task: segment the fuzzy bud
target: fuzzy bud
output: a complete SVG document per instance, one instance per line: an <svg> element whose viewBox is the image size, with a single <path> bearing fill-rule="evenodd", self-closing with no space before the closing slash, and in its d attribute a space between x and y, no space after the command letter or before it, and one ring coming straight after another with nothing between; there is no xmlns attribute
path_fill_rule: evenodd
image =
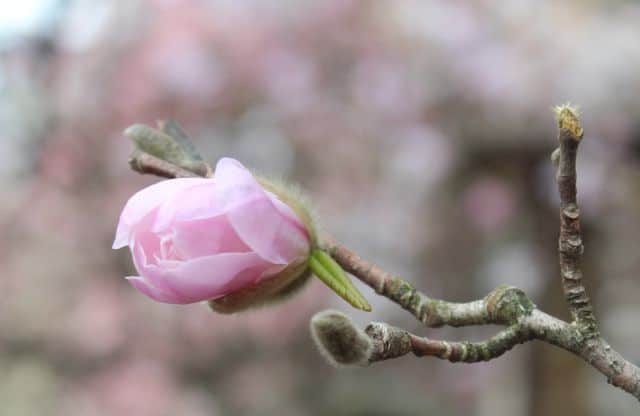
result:
<svg viewBox="0 0 640 416"><path fill-rule="evenodd" d="M143 124L135 124L129 127L124 131L124 135L132 140L138 150L156 157L195 173L200 176L209 176L211 172L209 167L204 161L193 145L190 139L175 121L158 121L159 130Z"/></svg>
<svg viewBox="0 0 640 416"><path fill-rule="evenodd" d="M356 326L349 317L341 312L333 310L328 310L317 313L311 320L311 333L316 346L329 363L335 366L367 366L372 349L372 342L365 332Z"/></svg>

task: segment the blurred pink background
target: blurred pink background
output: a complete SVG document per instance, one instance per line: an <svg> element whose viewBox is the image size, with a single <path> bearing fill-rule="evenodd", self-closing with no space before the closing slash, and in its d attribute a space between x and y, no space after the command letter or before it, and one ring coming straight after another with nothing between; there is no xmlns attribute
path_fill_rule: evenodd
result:
<svg viewBox="0 0 640 416"><path fill-rule="evenodd" d="M523 287L541 308L566 318L557 269L557 200L549 156L556 142L552 106L569 100L581 106L586 134L579 158L579 196L585 216L585 273L605 335L626 357L639 363L640 271L640 4L636 1L377 1L190 1L22 0L0 9L0 344L0 413L10 415L259 415L614 415L637 414L637 402L571 355L546 345L527 344L491 363L470 365L407 357L361 369L333 369L324 362L309 339L308 322L313 313L329 307L345 310L360 324L379 319L437 338L480 339L496 328L423 329L398 307L362 288L375 310L370 314L354 311L316 280L287 303L234 316L213 315L204 305L176 306L155 303L139 294L122 278L133 270L127 250L110 250L119 211L133 192L159 179L130 172L126 161L132 146L120 133L132 123L171 118L178 120L210 161L229 155L260 172L285 177L303 186L315 203L323 227L357 252L407 279L432 296L458 301L480 298L500 283Z"/></svg>

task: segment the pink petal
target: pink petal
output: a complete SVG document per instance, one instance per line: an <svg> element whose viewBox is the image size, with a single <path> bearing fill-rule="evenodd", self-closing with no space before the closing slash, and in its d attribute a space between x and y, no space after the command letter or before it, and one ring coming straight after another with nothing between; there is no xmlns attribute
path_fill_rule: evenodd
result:
<svg viewBox="0 0 640 416"><path fill-rule="evenodd" d="M184 258L192 258L206 256L220 253L239 252L247 252L251 249L241 240L225 215L193 221L181 222L173 224L172 242L176 250Z"/></svg>
<svg viewBox="0 0 640 416"><path fill-rule="evenodd" d="M180 304L184 303L183 298L178 295L174 293L166 292L158 288L149 282L144 278L140 276L130 276L125 278L138 290L150 298L159 302L175 304Z"/></svg>
<svg viewBox="0 0 640 416"><path fill-rule="evenodd" d="M249 170L246 169L241 163L234 159L230 158L221 158L216 165L215 174L215 179L217 183L217 195L221 207L224 207L225 211L233 208L237 205L253 199L261 197L265 194L264 190L255 179Z"/></svg>
<svg viewBox="0 0 640 416"><path fill-rule="evenodd" d="M180 296L182 300L180 303L189 303L216 298L233 292L243 288L259 280L263 273L273 266L254 253L224 253L181 262L167 261L160 260L158 265L147 265L144 270L150 281L168 286Z"/></svg>
<svg viewBox="0 0 640 416"><path fill-rule="evenodd" d="M299 226L300 229L306 232L306 227L297 215L290 206L281 201L276 195L271 192L267 191L267 194L278 210L282 215L288 219L293 223Z"/></svg>
<svg viewBox="0 0 640 416"><path fill-rule="evenodd" d="M224 212L216 201L216 189L215 180L209 178L203 183L179 191L167 198L160 206L157 218L152 231L159 232L165 230L169 227L176 221L184 221L204 219L220 215Z"/></svg>
<svg viewBox="0 0 640 416"><path fill-rule="evenodd" d="M278 210L285 218L291 225L299 229L302 235L298 238L303 238L308 242L310 238L309 232L304 224L301 220L293 210L293 209L283 202L274 194L267 191L267 194Z"/></svg>
<svg viewBox="0 0 640 416"><path fill-rule="evenodd" d="M168 299L158 301L170 303L190 303L219 297L244 287L258 280L266 270L273 266L254 252L238 253L224 253L182 261L172 259L168 260L161 258L161 239L155 234L148 232L137 233L131 247L135 267L143 278L144 282L131 282L140 290L154 299ZM153 288L158 289L154 293Z"/></svg>
<svg viewBox="0 0 640 416"><path fill-rule="evenodd" d="M149 213L177 192L212 180L211 179L199 178L180 178L176 179L162 181L143 189L132 196L126 204L121 214L114 242L112 247L115 249L123 247L129 244L132 230L136 225L140 221Z"/></svg>
<svg viewBox="0 0 640 416"><path fill-rule="evenodd" d="M155 299L152 295L162 298L172 299L171 303L189 303L176 291L167 283L164 274L158 273L155 266L160 248L159 238L154 234L148 232L136 234L136 239L132 240L130 247L135 268L141 276L140 279L135 279L131 283L144 293ZM143 286L146 290L142 290Z"/></svg>
<svg viewBox="0 0 640 416"><path fill-rule="evenodd" d="M140 241L133 240L130 247L134 264L136 269L141 276L136 276L127 278L133 286L144 294L157 301L167 303L181 304L192 303L186 299L167 283L166 274L155 265L157 261L157 247L158 243L152 239L158 237L150 233L148 233ZM147 247L143 247L143 243L146 243Z"/></svg>
<svg viewBox="0 0 640 416"><path fill-rule="evenodd" d="M307 254L309 249L309 239L305 230L300 227L299 220L293 223L290 218L293 213L290 209L284 215L264 189L258 183L248 170L237 161L229 158L223 158L217 164L215 174L218 189L217 194L220 204L240 238L253 250L266 260L275 264L287 264L296 259Z"/></svg>
<svg viewBox="0 0 640 416"><path fill-rule="evenodd" d="M238 206L227 213L230 222L242 240L257 253L270 262L276 264L287 264L298 258L307 255L309 248L309 241L307 236L297 227L279 213L267 196Z"/></svg>

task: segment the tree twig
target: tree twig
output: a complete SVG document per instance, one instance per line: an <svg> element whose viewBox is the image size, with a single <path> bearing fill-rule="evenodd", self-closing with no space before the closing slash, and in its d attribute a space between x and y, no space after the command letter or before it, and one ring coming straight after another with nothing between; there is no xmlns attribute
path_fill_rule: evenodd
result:
<svg viewBox="0 0 640 416"><path fill-rule="evenodd" d="M159 158L144 152L138 151L134 151L130 157L129 164L132 170L142 174L150 174L166 178L196 177L200 176L211 177L211 169L207 168L208 175L200 175Z"/></svg>
<svg viewBox="0 0 640 416"><path fill-rule="evenodd" d="M576 168L577 150L583 136L583 130L580 125L576 110L567 105L555 108L559 127L559 154L556 178L560 197L560 218L559 259L564 295L569 307L573 320L584 327L585 336L594 337L599 336L597 323L590 300L582 283L583 276L580 266L580 262L584 249L582 241L580 223L580 212L577 202L577 177Z"/></svg>
<svg viewBox="0 0 640 416"><path fill-rule="evenodd" d="M333 349L327 349L322 344L323 340L316 341L323 352L331 359L341 362L339 357L330 355L334 352L342 357L352 355L369 354L364 363L372 363L400 357L412 353L417 356L435 357L453 362L473 363L492 360L501 356L518 344L534 340L540 340L575 354L606 376L609 383L631 394L640 400L640 369L616 352L601 338L587 340L577 325L565 322L534 308L530 313L524 314L515 322L485 341L475 342L453 342L422 337L381 322L371 322L363 332L354 327L351 321L339 320L340 325L323 323L325 326L333 328L329 342ZM352 343L357 332L361 332L370 339L369 347L365 349L362 342ZM336 352L335 345L341 345L340 349ZM360 360L354 365L363 365ZM354 351L348 350L351 345Z"/></svg>
<svg viewBox="0 0 640 416"><path fill-rule="evenodd" d="M454 342L421 337L382 322L371 322L364 331L373 339L373 346L370 357L369 362L379 361L400 356L410 352L419 357L426 356L444 359L454 363L459 362L472 363L491 360L497 358L511 349L516 345L533 339L533 333L520 325L509 326L487 340L479 342Z"/></svg>
<svg viewBox="0 0 640 416"><path fill-rule="evenodd" d="M501 286L482 299L464 303L450 302L438 299L431 298L415 289L409 282L389 273L372 263L363 259L354 252L343 246L329 236L323 236L323 248L328 251L343 268L373 289L379 294L386 297L408 311L424 324L429 327L440 327L445 325L455 327L489 324L506 324L514 321L520 311L515 309L511 309L504 307L510 302L516 301L516 308L531 310L534 306L521 290L513 287Z"/></svg>

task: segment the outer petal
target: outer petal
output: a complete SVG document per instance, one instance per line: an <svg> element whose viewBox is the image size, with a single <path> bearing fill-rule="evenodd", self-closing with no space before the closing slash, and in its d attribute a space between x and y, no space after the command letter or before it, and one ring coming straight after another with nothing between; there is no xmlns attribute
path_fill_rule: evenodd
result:
<svg viewBox="0 0 640 416"><path fill-rule="evenodd" d="M139 290L150 297L161 302L186 304L219 297L244 287L260 279L264 272L272 270L273 265L263 259L254 252L234 253L225 253L201 257L188 260L167 259L161 258L162 250L162 239L154 233L141 231L136 233L131 245L134 264L142 278L130 280L133 285ZM145 221L154 219L147 217Z"/></svg>
<svg viewBox="0 0 640 416"><path fill-rule="evenodd" d="M238 290L258 280L264 272L272 266L255 253L225 253L181 262L160 260L157 264L146 264L139 271L148 281L158 288L165 287L177 295L173 297L168 296L162 301L158 295L153 299L169 303L191 303L216 298ZM155 294L139 289L150 296Z"/></svg>
<svg viewBox="0 0 640 416"><path fill-rule="evenodd" d="M279 210L265 190L258 183L248 170L235 160L223 157L218 163L216 169L217 194L220 206L226 213L227 217L241 239L253 250L263 258L274 264L287 264L299 257L307 255L309 248L309 237L305 230L300 227L300 221L293 222ZM290 215L295 216L291 210Z"/></svg>
<svg viewBox="0 0 640 416"><path fill-rule="evenodd" d="M272 202L278 210L289 223L289 225L294 227L301 231L297 234L292 234L294 237L304 241L303 244L302 241L295 243L299 245L306 244L308 247L310 240L310 236L309 232L304 224L291 207L282 202L277 196L272 193L267 191L268 196Z"/></svg>
<svg viewBox="0 0 640 416"><path fill-rule="evenodd" d="M136 224L155 208L161 204L168 198L180 191L200 184L210 182L212 179L198 178L181 178L162 181L143 189L132 196L125 206L121 214L113 246L114 249L120 248L129 244L132 230Z"/></svg>
<svg viewBox="0 0 640 416"><path fill-rule="evenodd" d="M159 289L144 278L140 276L130 276L126 278L137 290L154 300L165 303L180 304L185 303L182 297L176 294Z"/></svg>
<svg viewBox="0 0 640 416"><path fill-rule="evenodd" d="M224 215L220 215L215 217L191 221L173 223L172 233L169 237L172 241L173 246L182 258L189 259L222 253L243 252L252 251L240 238L229 222L228 218Z"/></svg>
<svg viewBox="0 0 640 416"><path fill-rule="evenodd" d="M127 277L133 286L151 298L162 302L173 303L190 303L184 297L167 284L164 274L156 273L152 273L158 271L155 266L160 248L160 242L157 236L148 232L140 233L131 242L130 247L135 268L141 276Z"/></svg>
<svg viewBox="0 0 640 416"><path fill-rule="evenodd" d="M170 275L167 279L167 283L183 296L193 302L216 298L241 289L259 280L263 273L273 266L256 254L257 253L225 253L204 257L182 262L175 268L167 269Z"/></svg>
<svg viewBox="0 0 640 416"><path fill-rule="evenodd" d="M307 233L305 226L301 220L293 210L293 209L283 202L274 194L272 192L266 191L267 194L280 213L294 224L296 224L303 232Z"/></svg>
<svg viewBox="0 0 640 416"><path fill-rule="evenodd" d="M214 179L208 178L205 182L179 191L169 197L163 202L159 208L156 220L153 226L153 231L158 232L165 230L177 221L186 221L204 219L214 217L223 213L219 203L217 203L216 192L217 187Z"/></svg>

